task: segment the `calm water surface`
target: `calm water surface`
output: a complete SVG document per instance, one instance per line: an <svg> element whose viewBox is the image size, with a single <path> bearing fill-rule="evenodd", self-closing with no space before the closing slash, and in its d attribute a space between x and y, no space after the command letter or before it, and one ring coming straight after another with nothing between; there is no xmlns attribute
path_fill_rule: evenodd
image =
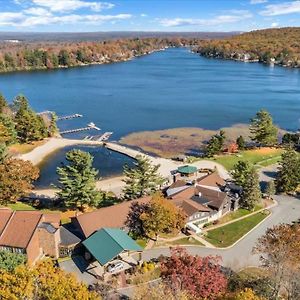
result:
<svg viewBox="0 0 300 300"><path fill-rule="evenodd" d="M200 127L210 129L214 129L239 123L246 123L259 109L264 108L271 112L276 123L282 128L294 130L300 128L300 70L246 63L203 58L189 52L187 49L171 49L156 53L127 62L61 70L16 73L0 75L0 89L9 100L19 93L23 93L28 97L33 108L38 111L55 110L59 116L74 113L84 114L84 118L58 122L61 129L68 129L84 126L90 122L94 122L104 131L113 131L115 140L131 132L181 127ZM76 136L83 137L87 133Z"/></svg>

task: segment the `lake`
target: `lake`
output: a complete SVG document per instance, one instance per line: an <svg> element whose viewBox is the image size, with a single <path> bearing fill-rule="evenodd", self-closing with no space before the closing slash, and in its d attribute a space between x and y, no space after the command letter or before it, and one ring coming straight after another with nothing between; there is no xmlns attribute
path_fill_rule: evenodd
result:
<svg viewBox="0 0 300 300"><path fill-rule="evenodd" d="M58 115L66 115L76 113L83 114L83 118L59 122L59 127L65 130L84 126L92 121L104 131L114 131L112 139L117 140L128 133L146 130L154 130L181 127L200 127L208 129L216 129L238 123L246 123L259 109L264 108L271 112L277 125L285 129L297 130L300 126L300 70L267 66L256 63L246 63L204 58L190 52L184 48L174 49L174 48L125 62L106 65L100 65L48 71L20 72L0 75L0 90L9 100L19 93L23 93L28 97L33 108L38 111L51 110L56 111ZM68 136L79 137L99 132L90 132Z"/></svg>

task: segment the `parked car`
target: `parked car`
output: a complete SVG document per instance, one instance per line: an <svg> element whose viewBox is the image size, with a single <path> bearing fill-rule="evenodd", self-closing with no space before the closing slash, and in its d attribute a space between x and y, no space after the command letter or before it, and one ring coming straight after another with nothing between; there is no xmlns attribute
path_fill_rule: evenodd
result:
<svg viewBox="0 0 300 300"><path fill-rule="evenodd" d="M113 263L109 265L107 269L109 271L107 272L113 273L117 271L119 271L123 269L124 267L124 263L122 262L115 262L117 263Z"/></svg>

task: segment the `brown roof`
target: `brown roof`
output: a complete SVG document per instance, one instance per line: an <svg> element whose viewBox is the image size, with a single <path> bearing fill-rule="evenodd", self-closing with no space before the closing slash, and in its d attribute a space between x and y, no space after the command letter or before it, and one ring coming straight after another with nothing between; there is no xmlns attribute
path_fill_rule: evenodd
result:
<svg viewBox="0 0 300 300"><path fill-rule="evenodd" d="M182 180L178 180L176 181L167 188L170 189L177 188L179 187L183 187L187 185L186 181Z"/></svg>
<svg viewBox="0 0 300 300"><path fill-rule="evenodd" d="M199 193L201 193L201 198L207 200L207 205L218 209L218 210L223 206L225 199L226 201L227 194L223 192L214 190L212 189L206 188L199 186L197 186L196 188L196 192L199 196Z"/></svg>
<svg viewBox="0 0 300 300"><path fill-rule="evenodd" d="M38 211L18 211L4 210L0 209L0 245L25 249L28 245L38 225L42 222L51 223L55 227L59 226L60 219L60 215L56 213L50 214L43 214Z"/></svg>
<svg viewBox="0 0 300 300"><path fill-rule="evenodd" d="M182 208L185 213L189 216L190 216L195 213L200 211L203 212L209 212L212 210L211 209L196 201L195 202L196 191L194 186L192 186L187 189L180 192L170 197L170 198L174 204Z"/></svg>
<svg viewBox="0 0 300 300"><path fill-rule="evenodd" d="M13 213L13 214L7 224L0 237L0 245L13 247L25 249L28 245L34 232L35 232L36 228L39 223L42 216L41 212L25 211L17 211Z"/></svg>
<svg viewBox="0 0 300 300"><path fill-rule="evenodd" d="M124 227L127 216L130 210L130 207L133 202L144 203L150 202L151 196L146 197L130 201L127 201L122 203L99 209L93 212L87 213L82 214L76 217L72 220L75 225L78 224L85 237L89 236L96 231L104 227L120 228ZM74 222L75 219L78 222Z"/></svg>
<svg viewBox="0 0 300 300"><path fill-rule="evenodd" d="M13 213L13 211L9 209L0 209L0 237L1 235L1 234L5 227L9 219Z"/></svg>
<svg viewBox="0 0 300 300"><path fill-rule="evenodd" d="M59 228L60 224L60 220L61 218L59 213L46 213L48 214L43 214L43 218L42 220L43 222L53 224L51 225L55 227L55 228Z"/></svg>
<svg viewBox="0 0 300 300"><path fill-rule="evenodd" d="M207 175L201 178L197 179L197 183L201 185L214 187L218 187L219 188L225 185L225 181L219 176L217 172L213 172L213 173Z"/></svg>

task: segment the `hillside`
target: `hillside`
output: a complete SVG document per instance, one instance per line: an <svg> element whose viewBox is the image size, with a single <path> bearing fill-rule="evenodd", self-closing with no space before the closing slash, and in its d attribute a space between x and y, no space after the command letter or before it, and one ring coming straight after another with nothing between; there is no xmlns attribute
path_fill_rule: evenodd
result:
<svg viewBox="0 0 300 300"><path fill-rule="evenodd" d="M190 45L193 40L181 38L145 38L143 39L136 38L132 39L123 39L95 42L38 42L31 43L21 42L4 42L0 43L0 72L5 72L42 69L48 69L63 68L93 64L101 64L128 60L134 57L143 55L172 46Z"/></svg>
<svg viewBox="0 0 300 300"><path fill-rule="evenodd" d="M204 56L245 61L257 61L269 64L272 63L279 65L290 67L300 67L300 28L298 27L288 28L270 29L254 31L234 36L229 38L223 39L205 41L201 41L193 50L198 53Z"/></svg>

